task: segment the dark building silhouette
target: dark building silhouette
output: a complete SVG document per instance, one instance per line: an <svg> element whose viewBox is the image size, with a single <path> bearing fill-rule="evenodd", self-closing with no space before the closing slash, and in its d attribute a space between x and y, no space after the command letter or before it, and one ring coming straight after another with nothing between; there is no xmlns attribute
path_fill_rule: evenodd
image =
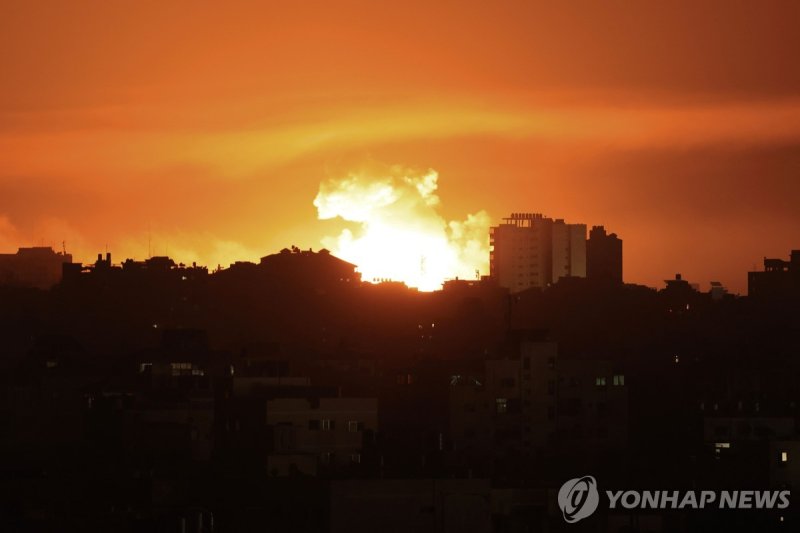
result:
<svg viewBox="0 0 800 533"><path fill-rule="evenodd" d="M280 279L292 285L312 285L321 290L337 287L358 285L361 281L361 274L356 271L356 266L332 255L326 248L317 252L301 250L293 245L292 249L284 249L279 253L262 257L259 264L260 271L265 275Z"/></svg>
<svg viewBox="0 0 800 533"><path fill-rule="evenodd" d="M614 233L608 234L603 226L593 226L586 244L587 266L587 278L593 281L611 282L621 284L623 280L623 241Z"/></svg>
<svg viewBox="0 0 800 533"><path fill-rule="evenodd" d="M171 258L164 256L154 256L140 262L130 258L117 265L113 265L111 253L97 254L97 259L93 264L85 265L78 263L64 263L63 268L63 284L68 287L94 285L118 286L123 285L130 286L138 284L152 284L153 282L170 283L177 281L192 281L207 277L208 271L206 267L199 267L194 263L190 266L176 263Z"/></svg>
<svg viewBox="0 0 800 533"><path fill-rule="evenodd" d="M789 298L797 298L800 294L800 250L792 250L788 260L764 258L764 271L748 272L748 294L753 297L774 299Z"/></svg>
<svg viewBox="0 0 800 533"><path fill-rule="evenodd" d="M9 285L47 289L55 285L61 280L62 272L62 265L72 263L72 254L56 252L50 247L29 247L20 249L14 254L0 254L0 285Z"/></svg>

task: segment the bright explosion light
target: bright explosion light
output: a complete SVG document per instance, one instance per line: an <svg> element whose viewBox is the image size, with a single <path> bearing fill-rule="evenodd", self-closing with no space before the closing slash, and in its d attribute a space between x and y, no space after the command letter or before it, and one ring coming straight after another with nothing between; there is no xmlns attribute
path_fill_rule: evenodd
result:
<svg viewBox="0 0 800 533"><path fill-rule="evenodd" d="M355 232L347 228L337 236L324 238L322 242L334 255L357 265L364 281L394 280L425 291L438 290L446 280L455 278L474 279L477 272L485 274L488 264L488 236L489 218L484 210L470 215L463 221L446 221L437 211L440 201L436 191L438 187L438 174L435 170L419 173L395 166L383 172L380 177L365 173L351 173L345 178L322 183L314 202L320 220L339 218L356 224Z"/></svg>

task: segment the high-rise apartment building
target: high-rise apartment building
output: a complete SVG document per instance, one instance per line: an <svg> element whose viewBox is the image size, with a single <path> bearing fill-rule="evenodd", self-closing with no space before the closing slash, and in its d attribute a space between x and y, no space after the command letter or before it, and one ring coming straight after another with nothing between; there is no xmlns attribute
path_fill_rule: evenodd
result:
<svg viewBox="0 0 800 533"><path fill-rule="evenodd" d="M755 298L784 299L800 298L800 250L791 250L789 261L778 259L764 258L764 271L748 272L748 295Z"/></svg>
<svg viewBox="0 0 800 533"><path fill-rule="evenodd" d="M587 261L587 276L590 280L620 284L623 282L623 253L622 240L614 233L608 234L603 226L594 226L590 232L586 245Z"/></svg>
<svg viewBox="0 0 800 533"><path fill-rule="evenodd" d="M586 224L567 224L562 219L554 220L541 214L527 213L513 213L510 217L504 218L501 224L491 228L490 239L491 248L490 261L491 275L500 286L508 288L512 292L518 292L529 288L544 287L564 277L586 277Z"/></svg>

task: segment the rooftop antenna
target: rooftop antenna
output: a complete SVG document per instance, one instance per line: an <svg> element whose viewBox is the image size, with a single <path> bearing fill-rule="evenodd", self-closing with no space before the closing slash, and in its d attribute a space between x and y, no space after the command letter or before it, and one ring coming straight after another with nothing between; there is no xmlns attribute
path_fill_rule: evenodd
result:
<svg viewBox="0 0 800 533"><path fill-rule="evenodd" d="M65 241L63 239L62 241L62 251L63 255L65 255L67 254L65 245Z"/></svg>

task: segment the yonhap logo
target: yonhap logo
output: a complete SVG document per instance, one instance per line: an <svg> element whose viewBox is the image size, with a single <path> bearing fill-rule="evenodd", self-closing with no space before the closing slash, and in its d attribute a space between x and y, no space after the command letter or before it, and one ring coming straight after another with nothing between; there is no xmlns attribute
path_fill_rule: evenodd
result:
<svg viewBox="0 0 800 533"><path fill-rule="evenodd" d="M676 490L605 490L609 510L621 509L628 510L649 510L690 509L694 510L733 509L787 509L791 502L791 490L785 490L690 490L686 491ZM590 516L597 510L600 498L596 479L588 475L568 480L562 485L558 492L557 500L565 521L569 523L575 523Z"/></svg>
<svg viewBox="0 0 800 533"><path fill-rule="evenodd" d="M563 484L558 493L558 503L564 518L567 523L574 523L591 515L597 509L599 502L599 495L595 478L591 476L583 476L583 477L572 479Z"/></svg>

